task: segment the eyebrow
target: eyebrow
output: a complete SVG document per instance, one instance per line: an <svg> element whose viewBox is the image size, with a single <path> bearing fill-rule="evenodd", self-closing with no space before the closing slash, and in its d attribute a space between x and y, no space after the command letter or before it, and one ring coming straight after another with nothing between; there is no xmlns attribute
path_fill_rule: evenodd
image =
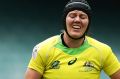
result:
<svg viewBox="0 0 120 79"><path fill-rule="evenodd" d="M77 12L71 12L68 14L75 14ZM81 13L81 15L88 15L85 13Z"/></svg>

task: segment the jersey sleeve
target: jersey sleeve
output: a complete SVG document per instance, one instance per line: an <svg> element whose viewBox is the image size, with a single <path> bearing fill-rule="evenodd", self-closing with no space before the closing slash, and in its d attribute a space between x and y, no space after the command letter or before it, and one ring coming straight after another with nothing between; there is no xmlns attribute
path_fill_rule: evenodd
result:
<svg viewBox="0 0 120 79"><path fill-rule="evenodd" d="M28 68L34 69L35 70L41 74L43 74L44 69L44 65L43 58L41 55L41 53L44 54L44 51L42 51L42 48L37 45L36 45L33 50L32 55L32 56L28 65Z"/></svg>
<svg viewBox="0 0 120 79"><path fill-rule="evenodd" d="M120 63L115 55L112 51L110 47L107 51L106 53L105 51L105 56L106 56L104 60L103 70L104 70L106 74L110 76L111 75L113 74L120 69ZM104 57L104 56L103 55L103 57Z"/></svg>

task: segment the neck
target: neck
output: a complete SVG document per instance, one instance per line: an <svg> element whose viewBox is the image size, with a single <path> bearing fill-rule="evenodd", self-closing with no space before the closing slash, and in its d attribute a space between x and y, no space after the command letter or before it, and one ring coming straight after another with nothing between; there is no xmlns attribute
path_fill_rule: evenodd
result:
<svg viewBox="0 0 120 79"><path fill-rule="evenodd" d="M63 38L64 41L67 46L71 48L76 48L80 47L83 43L84 42L84 38L78 39L77 40L75 39L70 38L66 33L64 33Z"/></svg>

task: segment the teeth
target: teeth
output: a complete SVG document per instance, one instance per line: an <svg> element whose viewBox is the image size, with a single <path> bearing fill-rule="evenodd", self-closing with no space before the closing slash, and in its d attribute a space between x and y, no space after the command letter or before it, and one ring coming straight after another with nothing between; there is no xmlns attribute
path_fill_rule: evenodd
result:
<svg viewBox="0 0 120 79"><path fill-rule="evenodd" d="M75 25L74 27L73 25L73 28L80 29L80 26Z"/></svg>

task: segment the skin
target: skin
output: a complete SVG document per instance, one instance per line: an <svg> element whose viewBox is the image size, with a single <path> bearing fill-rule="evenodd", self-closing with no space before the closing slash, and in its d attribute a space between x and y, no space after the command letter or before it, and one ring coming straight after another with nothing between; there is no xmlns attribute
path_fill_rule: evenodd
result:
<svg viewBox="0 0 120 79"><path fill-rule="evenodd" d="M120 79L120 69L109 77L112 79Z"/></svg>
<svg viewBox="0 0 120 79"><path fill-rule="evenodd" d="M68 32L67 34L65 30L64 35L64 39L65 43L69 46L67 47L75 48L81 46L84 40L84 37L82 38L79 37L81 37L85 34L86 30L88 27L89 22L88 15L82 11L76 10L72 10L74 11L69 12L67 16L66 17L66 24L67 32ZM80 38L80 39L76 39L79 38ZM72 39L73 38L75 39Z"/></svg>
<svg viewBox="0 0 120 79"><path fill-rule="evenodd" d="M63 38L65 42L68 46L68 47L72 48L76 48L81 46L83 44L84 40L84 38L81 38L79 37L83 36L86 31L87 27L88 29L89 20L87 14L82 11L76 10L69 12L67 16L66 17L66 26L68 34L67 35L66 31L64 31L64 35ZM42 74L32 69L28 68L25 74L25 79L42 79ZM119 70L110 76L111 78L112 79L120 79L120 70ZM76 38L79 38L81 39L77 39L77 41ZM68 36L70 35L71 37ZM75 39L71 39L74 38L75 38Z"/></svg>
<svg viewBox="0 0 120 79"><path fill-rule="evenodd" d="M41 74L38 72L32 69L28 68L25 73L25 79L42 79L42 74Z"/></svg>

